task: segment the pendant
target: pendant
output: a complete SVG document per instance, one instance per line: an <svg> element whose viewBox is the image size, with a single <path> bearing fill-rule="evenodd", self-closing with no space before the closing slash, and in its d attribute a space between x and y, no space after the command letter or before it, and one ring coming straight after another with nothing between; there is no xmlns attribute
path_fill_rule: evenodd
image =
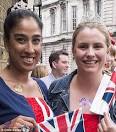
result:
<svg viewBox="0 0 116 132"><path fill-rule="evenodd" d="M92 102L91 100L84 97L79 100L81 101L79 101L81 106L83 106L87 105L91 106Z"/></svg>
<svg viewBox="0 0 116 132"><path fill-rule="evenodd" d="M21 85L16 85L14 88L15 92L20 93L24 92L23 91L23 89Z"/></svg>

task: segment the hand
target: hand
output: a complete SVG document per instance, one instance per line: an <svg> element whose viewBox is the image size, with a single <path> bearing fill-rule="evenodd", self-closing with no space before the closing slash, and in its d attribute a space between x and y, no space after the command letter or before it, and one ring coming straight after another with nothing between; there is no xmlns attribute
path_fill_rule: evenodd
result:
<svg viewBox="0 0 116 132"><path fill-rule="evenodd" d="M98 132L116 132L116 125L111 119L109 114L108 113L104 113L104 117L101 121L98 126Z"/></svg>
<svg viewBox="0 0 116 132"><path fill-rule="evenodd" d="M36 122L33 118L20 115L20 116L17 117L10 121L9 129L10 128L22 128L24 126L28 127L31 131L34 127L35 129L37 125L36 126Z"/></svg>

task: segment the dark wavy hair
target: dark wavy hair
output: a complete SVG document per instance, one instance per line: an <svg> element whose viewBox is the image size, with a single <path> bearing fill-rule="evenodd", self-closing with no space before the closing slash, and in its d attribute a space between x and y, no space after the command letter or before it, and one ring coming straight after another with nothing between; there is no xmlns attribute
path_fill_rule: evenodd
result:
<svg viewBox="0 0 116 132"><path fill-rule="evenodd" d="M14 28L19 24L21 20L26 18L31 17L36 21L38 25L42 32L43 25L39 17L40 16L38 16L33 12L30 10L22 9L18 9L14 11L8 13L7 17L5 18L4 25L4 41L9 41L10 37L10 33L11 33L13 28Z"/></svg>

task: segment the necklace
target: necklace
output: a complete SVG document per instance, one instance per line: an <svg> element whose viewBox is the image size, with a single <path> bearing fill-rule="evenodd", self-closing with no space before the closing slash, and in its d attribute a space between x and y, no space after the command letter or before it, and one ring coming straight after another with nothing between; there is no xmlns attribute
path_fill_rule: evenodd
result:
<svg viewBox="0 0 116 132"><path fill-rule="evenodd" d="M18 84L14 86L14 91L18 93L22 93L23 91L23 86L20 84Z"/></svg>
<svg viewBox="0 0 116 132"><path fill-rule="evenodd" d="M43 95L43 94L40 87L38 83L34 80L33 84L29 86L30 85L26 86L16 81L11 80L9 79L5 79L5 82L9 87L10 88L15 92L21 94L21 95L25 95L25 93L27 97L29 93L29 96L37 96L44 98ZM35 93L32 91L37 91ZM34 94L38 93L37 94L37 95ZM32 95L31 94L32 92Z"/></svg>
<svg viewBox="0 0 116 132"><path fill-rule="evenodd" d="M23 84L15 84L14 88L13 88L15 92L20 93L18 94L23 94L25 90L24 91L25 87L24 88ZM32 88L34 90L37 88L39 92L40 95L38 96L44 98L43 94L40 87L37 83L38 82L35 82L32 87L29 88Z"/></svg>

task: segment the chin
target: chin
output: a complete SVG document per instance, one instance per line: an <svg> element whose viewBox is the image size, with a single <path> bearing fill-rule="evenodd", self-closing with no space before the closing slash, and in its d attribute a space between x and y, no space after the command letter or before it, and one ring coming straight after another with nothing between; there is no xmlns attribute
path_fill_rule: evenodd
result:
<svg viewBox="0 0 116 132"><path fill-rule="evenodd" d="M35 67L23 67L23 71L29 72L33 70Z"/></svg>
<svg viewBox="0 0 116 132"><path fill-rule="evenodd" d="M86 68L88 69L84 69L84 71L90 73L94 73L98 72L98 70L94 68Z"/></svg>

